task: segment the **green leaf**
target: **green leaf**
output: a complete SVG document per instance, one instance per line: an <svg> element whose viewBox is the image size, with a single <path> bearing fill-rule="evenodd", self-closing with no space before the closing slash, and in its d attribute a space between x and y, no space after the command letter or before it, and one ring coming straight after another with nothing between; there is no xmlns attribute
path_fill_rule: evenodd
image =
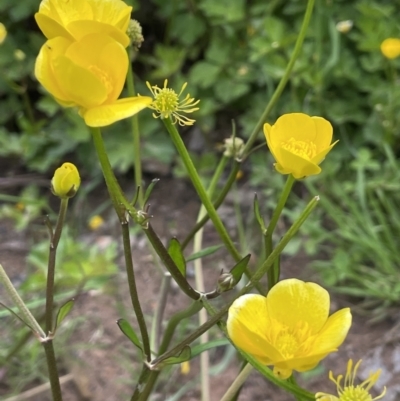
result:
<svg viewBox="0 0 400 401"><path fill-rule="evenodd" d="M145 205L147 202L155 185L159 182L160 179L158 178L156 178L152 180L150 184L146 190L144 197L144 201L143 204Z"/></svg>
<svg viewBox="0 0 400 401"><path fill-rule="evenodd" d="M230 272L232 275L236 283L238 283L240 280L249 262L251 255L249 254L246 256L241 260L232 268Z"/></svg>
<svg viewBox="0 0 400 401"><path fill-rule="evenodd" d="M187 361L191 359L191 349L187 344L177 356L167 358L157 363L157 370L159 370L163 368L168 365L178 364Z"/></svg>
<svg viewBox="0 0 400 401"><path fill-rule="evenodd" d="M170 241L168 249L168 252L171 257L177 266L179 270L184 277L186 277L186 262L179 241L175 237L170 240Z"/></svg>
<svg viewBox="0 0 400 401"><path fill-rule="evenodd" d="M221 346L230 345L230 341L226 338L222 338L216 340L210 341L206 343L202 344L196 346L191 349L191 358L193 358L205 351Z"/></svg>
<svg viewBox="0 0 400 401"><path fill-rule="evenodd" d="M264 222L264 221L260 213L259 206L259 204L257 194L255 194L254 199L253 205L254 207L254 212L256 219L259 224L263 234L266 232L266 228Z"/></svg>
<svg viewBox="0 0 400 401"><path fill-rule="evenodd" d="M117 324L123 333L135 346L141 350L142 354L144 353L143 350L143 346L141 342L136 334L134 330L128 322L124 319L118 319Z"/></svg>
<svg viewBox="0 0 400 401"><path fill-rule="evenodd" d="M186 56L186 50L183 48L161 45L163 44L157 44L155 50L155 58L152 63L157 67L151 74L151 80L162 79L166 79L164 78L169 77L176 72L181 70L182 65Z"/></svg>
<svg viewBox="0 0 400 401"><path fill-rule="evenodd" d="M201 61L196 63L190 71L189 76L189 82L193 85L197 85L202 88L207 88L213 86L217 81L222 68L221 66L212 63Z"/></svg>
<svg viewBox="0 0 400 401"><path fill-rule="evenodd" d="M215 245L205 248L198 252L194 253L187 258L186 261L187 262L192 261L196 259L202 258L206 256L210 255L214 253L223 247L223 244L219 244L221 245Z"/></svg>
<svg viewBox="0 0 400 401"><path fill-rule="evenodd" d="M62 305L57 313L56 322L53 332L55 333L58 327L68 314L71 310L74 304L75 299L71 299Z"/></svg>

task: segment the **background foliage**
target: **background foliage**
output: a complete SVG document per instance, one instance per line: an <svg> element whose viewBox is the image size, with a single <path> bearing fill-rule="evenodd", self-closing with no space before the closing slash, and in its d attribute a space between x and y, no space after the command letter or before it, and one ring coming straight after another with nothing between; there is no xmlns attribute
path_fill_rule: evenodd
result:
<svg viewBox="0 0 400 401"><path fill-rule="evenodd" d="M323 116L333 123L335 136L340 141L323 166L323 174L306 183L324 196L318 219L306 227L307 239L291 249L294 254L302 245L307 253L324 259L314 263L326 283L345 293L372 300L361 305L374 308L378 315L400 299L399 279L399 183L400 86L397 74L400 60L386 60L380 52L379 45L386 37L400 37L399 13L400 3L393 1L362 0L346 1L318 0L300 60L296 64L291 80L270 117L270 123L283 113L297 111ZM134 16L143 25L145 42L134 60L137 92L147 93L144 82L161 85L166 77L176 89L188 80L191 95L202 100L196 127L183 133L196 154L195 160L202 171L212 171L217 159L212 157L223 138L229 135L232 118L236 121L239 136L246 138L284 72L296 39L305 5L303 0L244 1L178 0L130 1L134 8ZM61 108L37 83L32 74L35 58L43 41L33 18L40 0L2 0L0 4L0 20L6 25L8 36L0 48L0 153L5 165L12 165L14 171L49 173L63 161L71 158L79 165L85 178L96 183L98 171L88 132L74 110ZM158 125L148 110L140 115L145 170L150 173L183 175L180 166L174 166L175 153L166 135L158 130ZM132 144L128 122L120 122L104 132L113 166L122 174L130 170L133 159ZM265 173L272 161L256 153L245 167L252 185L266 188ZM354 26L347 31L339 30L336 24L350 19ZM299 202L308 196L301 193Z"/></svg>

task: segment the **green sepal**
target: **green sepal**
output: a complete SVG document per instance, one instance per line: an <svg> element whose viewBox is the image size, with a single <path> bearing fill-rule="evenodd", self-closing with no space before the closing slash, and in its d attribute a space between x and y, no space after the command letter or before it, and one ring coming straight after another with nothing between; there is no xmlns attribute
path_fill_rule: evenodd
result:
<svg viewBox="0 0 400 401"><path fill-rule="evenodd" d="M117 324L120 329L125 336L142 352L142 355L144 355L143 345L142 344L131 325L124 319L122 318L118 320L117 319Z"/></svg>
<svg viewBox="0 0 400 401"><path fill-rule="evenodd" d="M177 238L173 237L170 241L168 248L168 252L174 262L183 276L184 277L186 277L186 263L182 250L181 245Z"/></svg>
<svg viewBox="0 0 400 401"><path fill-rule="evenodd" d="M266 229L264 221L260 213L258 198L256 193L255 193L253 205L254 209L254 213L257 221L261 229L263 234L265 235L266 231Z"/></svg>
<svg viewBox="0 0 400 401"><path fill-rule="evenodd" d="M146 205L147 202L149 198L154 187L160 180L159 178L156 178L152 180L150 184L147 188L144 197L143 206Z"/></svg>
<svg viewBox="0 0 400 401"><path fill-rule="evenodd" d="M55 333L57 329L62 322L71 310L74 304L75 300L73 298L62 305L58 311L56 319L56 323L54 329L53 328L53 333Z"/></svg>
<svg viewBox="0 0 400 401"><path fill-rule="evenodd" d="M165 359L156 364L156 369L159 370L163 369L165 366L169 365L178 364L184 362L185 362L191 359L191 348L187 345L186 345L177 356L170 357Z"/></svg>
<svg viewBox="0 0 400 401"><path fill-rule="evenodd" d="M240 281L245 270L249 262L251 255L252 254L248 254L242 259L231 269L230 273L232 276L234 280L234 285L235 285Z"/></svg>
<svg viewBox="0 0 400 401"><path fill-rule="evenodd" d="M206 256L208 256L214 253L223 247L223 244L219 244L221 245L215 245L205 248L198 252L194 253L187 258L186 260L187 262L192 261L196 259L202 258Z"/></svg>

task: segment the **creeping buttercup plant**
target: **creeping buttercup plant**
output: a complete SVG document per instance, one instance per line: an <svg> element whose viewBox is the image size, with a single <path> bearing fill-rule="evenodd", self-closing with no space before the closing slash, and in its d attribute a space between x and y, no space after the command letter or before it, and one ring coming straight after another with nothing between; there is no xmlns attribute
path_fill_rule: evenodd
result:
<svg viewBox="0 0 400 401"><path fill-rule="evenodd" d="M264 108L244 142L233 129L209 185L205 187L177 127L193 125L204 101L184 93L190 82L177 92L165 82L163 88L148 82L149 96L136 94L126 32L128 28L131 9L121 0L89 0L85 1L43 0L35 17L47 40L39 51L34 70L37 79L62 107L73 109L84 122L91 136L111 202L120 223L127 283L132 309L139 328L138 334L125 319L118 320L118 326L139 350L141 373L132 379L131 401L145 401L149 398L163 369L174 364L186 363L202 352L202 399L209 399L209 393L206 350L214 346L203 335L216 325L247 362L223 397L224 401L234 398L253 367L268 380L302 400L335 397L321 393L314 395L296 384L295 373L311 370L330 353L336 352L345 339L351 324L350 308L343 308L329 316L329 293L319 285L292 278L281 280L279 256L318 204L319 198L316 193L278 242L274 241L274 232L295 181L321 173L321 164L334 149L333 130L329 120L298 112L281 115L271 126L269 114L278 101L300 55L314 7L314 0L308 0L301 26L288 62L284 67L276 91L262 101ZM166 247L153 227L148 202L155 181L144 192L141 173L140 132L136 114L148 108L154 111L153 115L166 130L201 202L198 219L190 233L182 242L173 237ZM263 259L254 272L249 267L250 255L242 255L217 210L234 183L241 166L246 160L263 128L268 146L275 160L276 174L288 175L271 217L263 217L262 199L255 199L254 210L264 248ZM49 243L46 285L46 301L43 326L32 314L0 265L0 278L19 312L18 316L29 328L44 348L53 400L63 400L54 340L59 326L72 307L73 301L65 303L55 315L54 297L57 290L57 252L71 199L82 185L78 168L71 163L65 163L53 173L52 188L60 203L58 218L55 224L48 219ZM178 287L192 302L188 308L177 313L168 321L164 331L156 330L150 333L137 289L129 228L130 222L138 226ZM129 118L132 127L135 156L134 161L137 192L133 200L129 199L114 174L100 128ZM198 259L218 249L202 249L202 228L209 219L212 223L231 259L231 269L222 273L213 290L206 292L202 278L202 268ZM176 339L174 347L170 347L178 322L200 312L200 326L183 339ZM196 263L196 284L187 280L185 248L194 237L194 253L191 257ZM359 392L346 390L354 385L354 374L348 374L343 388L338 380L339 400L358 401ZM232 298L216 307L213 300L232 290ZM366 395L377 374L361 386ZM128 88L128 97L119 98L126 79ZM231 95L229 84L225 89L227 96L237 96L233 87ZM260 283L263 276L268 278L268 290ZM201 347L193 347L192 343L201 336ZM265 175L271 174L271 166L265 165ZM223 174L229 165L230 172L226 180ZM221 19L224 14L222 9L214 16ZM235 289L241 280L245 284ZM218 190L218 183L222 183L222 190Z"/></svg>

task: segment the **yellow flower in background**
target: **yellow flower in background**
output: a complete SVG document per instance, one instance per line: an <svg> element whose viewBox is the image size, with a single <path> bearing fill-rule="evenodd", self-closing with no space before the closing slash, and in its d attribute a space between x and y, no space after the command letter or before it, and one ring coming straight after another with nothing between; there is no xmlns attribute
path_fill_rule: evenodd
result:
<svg viewBox="0 0 400 401"><path fill-rule="evenodd" d="M311 175L315 175L321 172L319 165L328 153L338 141L331 143L333 130L330 122L320 117L311 117L302 113L292 113L283 115L278 119L274 125L264 124L264 132L268 146L276 161L275 167L278 172L282 174L292 174L297 180Z"/></svg>
<svg viewBox="0 0 400 401"><path fill-rule="evenodd" d="M74 196L78 190L81 182L80 178L79 173L75 165L69 162L65 163L55 171L54 175L51 182L51 186L53 194L63 199L69 198Z"/></svg>
<svg viewBox="0 0 400 401"><path fill-rule="evenodd" d="M400 56L400 39L394 38L389 38L384 40L381 44L380 48L382 53L386 58L390 59L394 59Z"/></svg>
<svg viewBox="0 0 400 401"><path fill-rule="evenodd" d="M7 31L6 28L3 23L0 23L0 46L3 43L7 35Z"/></svg>
<svg viewBox="0 0 400 401"><path fill-rule="evenodd" d="M126 4L121 0L42 0L39 8L39 12L35 14L36 21L45 36L50 39L60 36L70 40L79 40L88 34L95 33L101 33L109 35L119 42L126 48L129 43L129 39L126 33L130 19L132 8Z"/></svg>
<svg viewBox="0 0 400 401"><path fill-rule="evenodd" d="M99 215L93 215L95 216L91 217L88 223L89 228L94 231L98 230L104 223L104 222L103 218Z"/></svg>
<svg viewBox="0 0 400 401"><path fill-rule="evenodd" d="M335 379L331 370L328 377L336 384L338 397L328 394L320 392L316 394L316 401L374 401L383 398L386 392L386 387L384 387L383 392L378 396L373 399L370 393L370 389L375 385L379 378L381 370L369 374L368 379L357 385L354 384L357 375L357 371L362 361L363 360L359 360L353 370L353 362L350 358L347 365L347 369L343 385L341 383L344 375L340 375Z"/></svg>
<svg viewBox="0 0 400 401"><path fill-rule="evenodd" d="M157 112L152 114L154 118L158 118L165 119L170 117L174 125L177 121L181 126L188 125L193 125L195 121L181 114L182 113L191 113L200 109L196 106L200 101L190 97L190 93L182 100L179 99L188 84L184 83L178 95L173 89L167 88L168 80L165 80L163 89L156 86L151 86L149 82L145 82L155 99L149 107Z"/></svg>
<svg viewBox="0 0 400 401"><path fill-rule="evenodd" d="M84 118L87 125L93 127L100 127L109 125L116 121L132 116L149 105L153 100L149 97L132 97L117 100L124 86L129 63L128 56L123 46L108 35L100 34L90 34L77 41L72 41L63 37L58 37L47 41L42 47L36 61L35 68L35 75L44 88L52 94L59 103L66 107L78 106L80 115Z"/></svg>
<svg viewBox="0 0 400 401"><path fill-rule="evenodd" d="M256 294L249 294L239 297L232 305L229 310L227 325L229 335L234 344L242 350L252 355L262 364L274 366L274 374L281 379L285 379L291 376L293 370L301 372L311 370L324 358L331 352L335 352L344 340L351 325L352 318L349 308L344 308L329 316L330 300L328 292L317 284L296 279L287 279L279 282L270 290L266 297Z"/></svg>

